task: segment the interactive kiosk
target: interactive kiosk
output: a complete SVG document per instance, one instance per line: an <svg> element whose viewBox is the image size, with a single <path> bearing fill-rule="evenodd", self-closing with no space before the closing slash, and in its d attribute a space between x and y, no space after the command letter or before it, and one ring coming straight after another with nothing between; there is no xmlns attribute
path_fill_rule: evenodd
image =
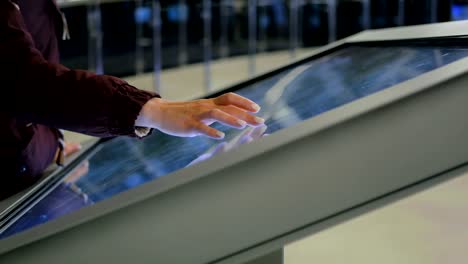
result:
<svg viewBox="0 0 468 264"><path fill-rule="evenodd" d="M313 56L224 90L239 93L259 103L263 107L259 114L267 120L267 136L242 145L242 137L251 131L239 131L219 126L225 133L229 152L218 153L220 141L203 138L185 139L167 136L157 132L143 140L120 138L99 141L88 148L66 168L54 174L48 182L11 206L0 215L0 263L229 263L281 263L281 249L285 244L392 201L465 171L468 157L468 22L452 22L438 24L366 31L320 49ZM82 162L89 162L89 171L83 175L78 174Z"/></svg>

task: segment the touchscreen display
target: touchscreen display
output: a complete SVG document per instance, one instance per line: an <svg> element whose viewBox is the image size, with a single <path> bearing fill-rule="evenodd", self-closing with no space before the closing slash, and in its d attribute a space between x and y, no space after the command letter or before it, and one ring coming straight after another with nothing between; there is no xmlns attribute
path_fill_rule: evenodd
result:
<svg viewBox="0 0 468 264"><path fill-rule="evenodd" d="M349 46L332 53L248 86L241 88L236 92L258 103L263 108L258 114L266 119L266 133L270 134L360 98L380 91L467 56L468 49L459 47L403 46L381 47ZM206 138L175 138L155 131L151 136L142 140L120 137L107 142L88 160L89 166L78 170L63 183L0 235L5 237L100 201L144 183L159 178L193 163L210 157L210 152L217 152L216 148L221 142ZM239 138L244 132L218 125L214 125L226 133L225 139L232 148L243 142Z"/></svg>

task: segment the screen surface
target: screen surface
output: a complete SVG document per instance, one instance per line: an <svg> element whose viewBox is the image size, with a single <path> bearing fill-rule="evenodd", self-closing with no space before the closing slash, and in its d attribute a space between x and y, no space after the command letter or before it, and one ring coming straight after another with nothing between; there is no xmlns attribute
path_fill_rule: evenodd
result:
<svg viewBox="0 0 468 264"><path fill-rule="evenodd" d="M259 114L266 119L266 133L270 134L358 99L385 89L462 58L468 56L468 49L459 47L409 46L375 47L365 46L349 46L281 73L240 89L236 92L251 99L263 107ZM4 232L0 236L5 237L98 202L147 182L169 174L196 162L209 158L221 142L205 138L180 138L168 136L156 131L151 136L142 140L126 138L117 138L103 144L99 150L86 161L90 168L85 165L70 175L58 188L53 191ZM240 136L247 132L214 125L226 133L226 141L231 148L241 144Z"/></svg>

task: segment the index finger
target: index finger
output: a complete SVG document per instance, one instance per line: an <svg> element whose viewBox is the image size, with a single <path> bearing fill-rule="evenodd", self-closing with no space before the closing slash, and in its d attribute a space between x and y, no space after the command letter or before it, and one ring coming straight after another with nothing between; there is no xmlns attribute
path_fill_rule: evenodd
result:
<svg viewBox="0 0 468 264"><path fill-rule="evenodd" d="M214 99L214 103L218 105L232 105L240 108L249 112L253 112L255 113L259 111L260 110L260 106L254 102L244 97L234 93L228 93L215 98Z"/></svg>

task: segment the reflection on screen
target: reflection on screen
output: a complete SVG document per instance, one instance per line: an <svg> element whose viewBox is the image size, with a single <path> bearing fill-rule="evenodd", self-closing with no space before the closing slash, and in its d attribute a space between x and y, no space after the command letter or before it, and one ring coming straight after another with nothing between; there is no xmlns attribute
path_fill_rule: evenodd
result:
<svg viewBox="0 0 468 264"><path fill-rule="evenodd" d="M364 47L354 46L345 48L237 91L241 95L245 96L260 104L263 110L258 114L266 119L267 128L266 132L270 134L355 100L382 90L467 56L468 49L453 47ZM218 141L205 138L176 138L157 132L143 140L124 138L117 138L107 143L93 156L89 159L89 171L81 177L61 186L40 202L10 228L0 236L5 237L38 224L43 223L67 213L100 201L119 193L183 168L218 144ZM216 127L226 132L226 141L234 140L241 132L221 126Z"/></svg>

